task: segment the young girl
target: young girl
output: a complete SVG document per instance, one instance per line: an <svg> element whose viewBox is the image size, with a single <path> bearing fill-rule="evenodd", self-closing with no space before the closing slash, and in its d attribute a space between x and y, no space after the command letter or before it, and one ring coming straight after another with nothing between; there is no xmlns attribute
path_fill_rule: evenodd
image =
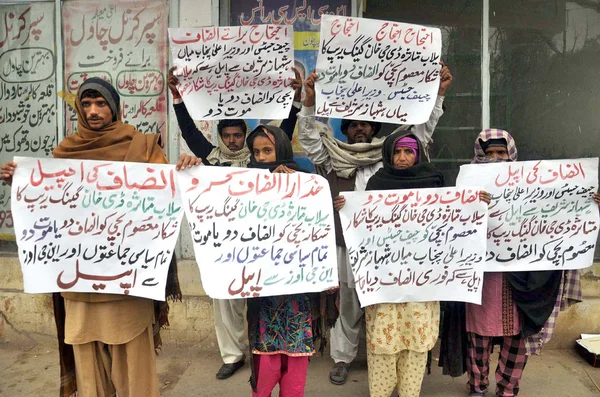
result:
<svg viewBox="0 0 600 397"><path fill-rule="evenodd" d="M304 397L304 392L309 359L315 352L315 338L321 336L321 329L317 321L320 305L320 294L298 294L248 299L248 328L252 365L252 373L250 381L253 390L252 397L270 397L273 389L279 382L280 388L280 397ZM293 151L290 141L280 128L260 125L247 137L247 144L251 153L251 160L248 168L259 168L278 173L304 172L293 159Z"/></svg>
<svg viewBox="0 0 600 397"><path fill-rule="evenodd" d="M438 337L440 311L439 302L386 303L367 306L365 310L367 337L368 380L371 397L389 397L391 392L397 387L400 397L417 397L420 393L422 380L425 373L428 351L432 349ZM366 190L414 189L442 187L444 182L443 175L422 157L423 149L419 141L407 131L398 131L389 136L383 144L383 168L369 179ZM334 208L339 211L345 203L343 196L338 196L334 201Z"/></svg>

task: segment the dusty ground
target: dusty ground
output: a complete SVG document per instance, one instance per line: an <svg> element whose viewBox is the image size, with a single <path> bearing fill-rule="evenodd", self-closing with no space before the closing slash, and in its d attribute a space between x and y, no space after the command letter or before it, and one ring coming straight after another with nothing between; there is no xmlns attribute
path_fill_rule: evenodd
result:
<svg viewBox="0 0 600 397"><path fill-rule="evenodd" d="M195 346L175 347L167 343L157 361L162 395L166 397L213 396L250 396L248 381L250 371L247 365L229 380L221 381L215 379L215 374L221 363L217 353L204 351ZM10 343L0 342L0 397L54 397L58 395L58 376L57 353L53 339L39 337ZM526 369L520 397L550 396L555 397L585 397L600 396L600 369L593 368L586 363L573 351L555 350L545 352L543 356L531 358ZM334 386L328 382L328 372L332 363L328 357L314 358L310 365L305 396L350 397L368 397L366 358L361 355L353 365L348 382L345 386ZM438 368L434 367L432 375L425 377L421 395L425 397L464 397L468 394L465 387L466 377L455 379L443 376Z"/></svg>

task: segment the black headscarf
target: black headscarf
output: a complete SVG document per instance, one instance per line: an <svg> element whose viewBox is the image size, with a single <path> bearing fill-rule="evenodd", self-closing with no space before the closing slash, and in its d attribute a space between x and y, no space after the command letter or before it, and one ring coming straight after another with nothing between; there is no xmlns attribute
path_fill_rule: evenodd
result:
<svg viewBox="0 0 600 397"><path fill-rule="evenodd" d="M410 131L397 131L388 136L384 142L382 149L383 155L383 168L379 169L369 180L367 184L366 190L414 189L421 188L431 188L442 187L444 184L443 174L436 169L431 163L422 160L425 159L423 147L418 138L414 137ZM416 164L405 169L396 169L393 164L393 155L396 142L406 136L411 136L417 141L419 154Z"/></svg>
<svg viewBox="0 0 600 397"><path fill-rule="evenodd" d="M277 127L265 125L258 125L247 138L247 145L250 150L250 162L247 168L255 168L272 170L282 165L299 172L308 172L300 167L293 159L293 150L289 139L283 130ZM327 329L333 327L337 319L338 313L335 302L335 295L323 292L306 294L310 298L313 338L316 349L322 354L327 343L326 337ZM259 331L259 317L261 302L269 297L247 299L248 336L250 352L250 365L251 371L250 382L252 389L256 392L257 380L257 375L254 364L253 345ZM274 143L276 156L276 162L257 162L253 154L253 147L254 139L259 136L266 137ZM265 128L269 134L265 133Z"/></svg>
<svg viewBox="0 0 600 397"><path fill-rule="evenodd" d="M563 271L530 271L505 273L505 277L511 288L513 298L521 313L523 313L523 320L521 326L523 336L527 337L539 333L553 311L557 299Z"/></svg>
<svg viewBox="0 0 600 397"><path fill-rule="evenodd" d="M250 151L250 163L248 164L248 168L252 168L267 169L272 171L281 165L300 172L308 172L300 167L294 160L293 156L294 156L291 142L283 130L278 127L265 125L260 125L254 129L246 139L247 145ZM276 158L276 162L258 162L254 157L253 149L254 139L260 136L265 137L273 141L275 148ZM265 128L271 136L264 132Z"/></svg>

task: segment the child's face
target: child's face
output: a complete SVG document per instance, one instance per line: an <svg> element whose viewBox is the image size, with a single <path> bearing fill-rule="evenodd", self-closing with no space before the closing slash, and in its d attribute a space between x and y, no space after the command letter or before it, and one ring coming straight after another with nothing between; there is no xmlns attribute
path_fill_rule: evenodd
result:
<svg viewBox="0 0 600 397"><path fill-rule="evenodd" d="M253 146L253 156L257 162L274 162L277 160L276 157L275 147L273 143L266 137L259 136L254 139Z"/></svg>

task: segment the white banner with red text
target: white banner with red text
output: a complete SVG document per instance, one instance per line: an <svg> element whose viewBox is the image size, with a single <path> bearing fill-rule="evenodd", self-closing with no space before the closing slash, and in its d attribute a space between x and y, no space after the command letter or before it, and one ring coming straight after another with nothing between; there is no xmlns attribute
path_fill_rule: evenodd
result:
<svg viewBox="0 0 600 397"><path fill-rule="evenodd" d="M192 235L196 259L200 268L203 287L210 297L220 299L230 299L318 292L338 286L338 279L334 224L329 185L325 179L317 175L298 172L292 173L273 173L263 170L222 167L198 167L177 173L185 211Z"/></svg>
<svg viewBox="0 0 600 397"><path fill-rule="evenodd" d="M493 196L489 211L488 237L485 270L490 272L582 269L592 265L598 235L599 215L598 206L592 198L598 187L598 157L589 159L551 160L465 165L461 167L456 186L480 185Z"/></svg>
<svg viewBox="0 0 600 397"><path fill-rule="evenodd" d="M355 277L357 293L362 307L380 303L419 302L440 300L469 302L480 304L483 284L483 267L486 243L487 205L479 201L479 190L474 188L439 188L430 189L348 192L341 192L347 201L340 212L341 224L347 248L350 267Z"/></svg>
<svg viewBox="0 0 600 397"><path fill-rule="evenodd" d="M183 215L181 200L176 181L175 166L169 165L101 161L42 159L15 157L17 165L13 180L11 205L15 213L14 224L24 282L24 291L28 293L71 292L91 292L129 295L164 301L167 274L178 236Z"/></svg>

